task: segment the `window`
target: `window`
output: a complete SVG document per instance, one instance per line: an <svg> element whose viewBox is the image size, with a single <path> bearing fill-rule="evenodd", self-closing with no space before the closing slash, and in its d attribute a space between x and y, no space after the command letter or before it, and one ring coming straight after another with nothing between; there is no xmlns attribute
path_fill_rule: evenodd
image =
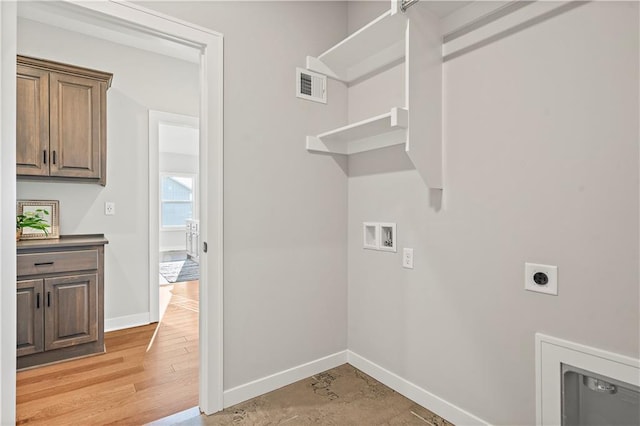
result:
<svg viewBox="0 0 640 426"><path fill-rule="evenodd" d="M196 209L195 198L196 190L195 186L196 180L194 175L163 174L161 177L161 209L160 207L161 225L164 228L185 228L186 220L193 219Z"/></svg>

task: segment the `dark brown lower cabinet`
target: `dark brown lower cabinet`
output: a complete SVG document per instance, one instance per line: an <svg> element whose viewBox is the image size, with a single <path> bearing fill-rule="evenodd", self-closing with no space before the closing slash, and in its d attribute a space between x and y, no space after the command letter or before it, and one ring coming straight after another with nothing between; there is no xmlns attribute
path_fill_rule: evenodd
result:
<svg viewBox="0 0 640 426"><path fill-rule="evenodd" d="M17 284L17 357L42 352L44 349L44 323L42 299L43 289L43 279L19 281Z"/></svg>
<svg viewBox="0 0 640 426"><path fill-rule="evenodd" d="M82 245L78 238L62 237L58 243L41 243L26 241L18 244L17 321L17 358L18 369L104 352L103 263L104 237L102 244L96 244L100 239L89 239L90 245Z"/></svg>
<svg viewBox="0 0 640 426"><path fill-rule="evenodd" d="M43 279L22 281L18 282L18 323L17 346L18 356L25 355L96 341L98 337L97 296L97 274L87 274Z"/></svg>
<svg viewBox="0 0 640 426"><path fill-rule="evenodd" d="M96 341L98 337L97 298L97 274L92 274L69 276L45 279L44 285L47 301L44 314L45 332L45 350L50 350Z"/></svg>

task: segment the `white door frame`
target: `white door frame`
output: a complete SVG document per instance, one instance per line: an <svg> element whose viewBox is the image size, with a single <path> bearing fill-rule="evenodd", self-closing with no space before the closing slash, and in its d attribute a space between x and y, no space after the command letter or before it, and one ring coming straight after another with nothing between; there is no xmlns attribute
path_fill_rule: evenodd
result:
<svg viewBox="0 0 640 426"><path fill-rule="evenodd" d="M200 328L200 374L199 403L201 411L209 415L223 409L223 270L223 155L223 35L210 30L124 1L83 2L76 0L64 0L64 2L94 16L133 28L152 36L171 39L200 48L200 162L201 192L207 194L207 200L202 202L200 208L202 241L208 242L208 253L201 253ZM15 360L16 320L15 311L16 271L15 242L13 234L13 218L16 200L15 145L11 143L1 143L0 148L0 274L2 284L0 291L0 424L15 424ZM17 48L17 8L15 2L0 2L0 41L2 49L0 59L0 135L3 141L15 140L15 56Z"/></svg>
<svg viewBox="0 0 640 426"><path fill-rule="evenodd" d="M16 95L15 57L16 53L17 9L15 2L0 2L0 141L4 141L0 146L0 315L0 424L15 424L16 382L16 254L16 240L12 235L16 201L16 181L15 172L16 148L14 143L5 143L15 140L16 124L15 106Z"/></svg>
<svg viewBox="0 0 640 426"><path fill-rule="evenodd" d="M160 219L159 208L160 202L159 173L159 123L175 124L181 126L199 127L199 120L195 117L164 112L160 111L150 110L149 115L149 267L150 287L149 291L150 301L149 322L156 322L160 321L159 308L159 259L159 239ZM200 182L201 178L199 166L196 190L198 191L197 206L202 205L206 201L207 193L201 190ZM200 211L198 218L202 215ZM200 152L197 157L200 158Z"/></svg>

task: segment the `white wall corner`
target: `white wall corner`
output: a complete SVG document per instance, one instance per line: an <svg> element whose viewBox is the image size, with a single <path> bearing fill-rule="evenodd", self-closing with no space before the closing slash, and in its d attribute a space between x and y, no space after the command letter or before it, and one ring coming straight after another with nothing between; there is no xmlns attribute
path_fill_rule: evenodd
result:
<svg viewBox="0 0 640 426"><path fill-rule="evenodd" d="M399 393L450 422L462 425L489 425L489 423L453 404L418 386L390 371L349 350L347 353L347 359L348 363Z"/></svg>
<svg viewBox="0 0 640 426"><path fill-rule="evenodd" d="M345 350L327 356L271 375L224 391L224 406L225 408L264 394L301 380L330 369L343 365L347 362L347 351Z"/></svg>

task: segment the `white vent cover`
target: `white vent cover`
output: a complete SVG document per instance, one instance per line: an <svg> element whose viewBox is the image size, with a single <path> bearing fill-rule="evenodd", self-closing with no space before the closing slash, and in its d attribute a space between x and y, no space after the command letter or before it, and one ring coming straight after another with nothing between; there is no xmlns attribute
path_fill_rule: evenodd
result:
<svg viewBox="0 0 640 426"><path fill-rule="evenodd" d="M327 81L326 76L300 68L296 68L296 96L300 98L322 103L326 103L326 87Z"/></svg>

